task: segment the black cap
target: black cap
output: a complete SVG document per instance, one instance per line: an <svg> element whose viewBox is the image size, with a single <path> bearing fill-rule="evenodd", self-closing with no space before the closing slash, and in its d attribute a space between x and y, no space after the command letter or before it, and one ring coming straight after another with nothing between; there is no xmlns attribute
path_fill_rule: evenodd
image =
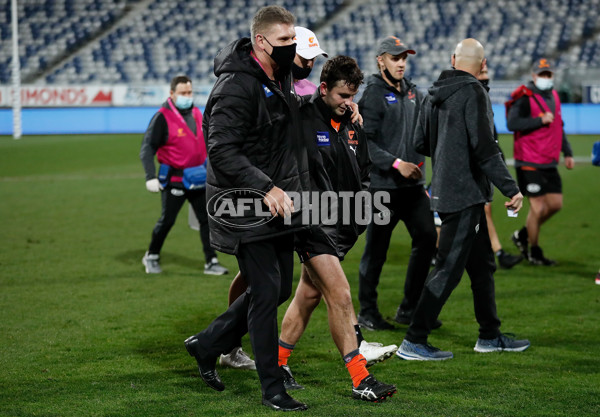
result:
<svg viewBox="0 0 600 417"><path fill-rule="evenodd" d="M377 57L384 53L388 53L395 56L400 55L404 53L412 54L416 54L416 52L405 45L399 38L392 36L388 36L380 41L377 51Z"/></svg>
<svg viewBox="0 0 600 417"><path fill-rule="evenodd" d="M537 74L539 74L543 72L550 72L554 73L554 67L547 58L541 58L537 60L536 60L532 66L532 73Z"/></svg>

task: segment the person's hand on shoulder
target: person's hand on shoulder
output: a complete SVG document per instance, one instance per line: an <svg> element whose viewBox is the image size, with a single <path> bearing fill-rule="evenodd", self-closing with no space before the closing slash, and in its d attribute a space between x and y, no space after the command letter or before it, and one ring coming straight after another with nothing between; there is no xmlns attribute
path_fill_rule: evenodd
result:
<svg viewBox="0 0 600 417"><path fill-rule="evenodd" d="M362 128L363 125L363 119L359 112L358 104L354 102L353 101L350 105L352 111L351 122L353 123L357 123L357 121Z"/></svg>
<svg viewBox="0 0 600 417"><path fill-rule="evenodd" d="M163 189L158 179L156 178L155 178L150 180L146 181L146 189L150 192L157 193Z"/></svg>

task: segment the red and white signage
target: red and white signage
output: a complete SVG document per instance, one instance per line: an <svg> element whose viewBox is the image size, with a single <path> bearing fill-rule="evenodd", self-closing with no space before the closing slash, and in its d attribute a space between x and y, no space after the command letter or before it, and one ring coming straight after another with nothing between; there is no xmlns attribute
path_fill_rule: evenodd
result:
<svg viewBox="0 0 600 417"><path fill-rule="evenodd" d="M68 107L91 106L112 106L112 91L113 87L109 86L21 86L21 105L24 107ZM12 105L11 98L11 87L0 87L0 106L4 107L8 107Z"/></svg>
<svg viewBox="0 0 600 417"><path fill-rule="evenodd" d="M21 90L21 107L95 107L112 106L116 107L123 106L130 107L145 106L158 107L169 97L170 91L169 85L142 85L78 86L50 86L22 85ZM199 107L204 107L213 85L194 86L194 104ZM11 86L0 86L0 107L12 107Z"/></svg>

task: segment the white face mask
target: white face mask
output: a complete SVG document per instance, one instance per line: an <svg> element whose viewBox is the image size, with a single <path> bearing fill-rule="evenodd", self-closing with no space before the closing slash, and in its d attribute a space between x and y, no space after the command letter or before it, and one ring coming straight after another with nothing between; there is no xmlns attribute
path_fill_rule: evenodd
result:
<svg viewBox="0 0 600 417"><path fill-rule="evenodd" d="M538 77L535 82L535 86L540 90L544 91L549 90L553 88L553 79L551 78L546 78Z"/></svg>
<svg viewBox="0 0 600 417"><path fill-rule="evenodd" d="M177 108L184 110L191 108L193 103L193 99L194 98L185 96L179 95L176 96L175 104Z"/></svg>

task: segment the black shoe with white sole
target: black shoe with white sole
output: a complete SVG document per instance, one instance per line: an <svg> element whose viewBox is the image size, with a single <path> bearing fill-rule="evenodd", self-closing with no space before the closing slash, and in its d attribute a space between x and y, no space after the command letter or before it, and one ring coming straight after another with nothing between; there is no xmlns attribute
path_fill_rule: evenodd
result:
<svg viewBox="0 0 600 417"><path fill-rule="evenodd" d="M372 374L370 374L363 379L357 387L353 387L352 392L352 398L372 402L378 402L383 401L388 397L390 397L397 392L396 386L379 382L375 378Z"/></svg>

